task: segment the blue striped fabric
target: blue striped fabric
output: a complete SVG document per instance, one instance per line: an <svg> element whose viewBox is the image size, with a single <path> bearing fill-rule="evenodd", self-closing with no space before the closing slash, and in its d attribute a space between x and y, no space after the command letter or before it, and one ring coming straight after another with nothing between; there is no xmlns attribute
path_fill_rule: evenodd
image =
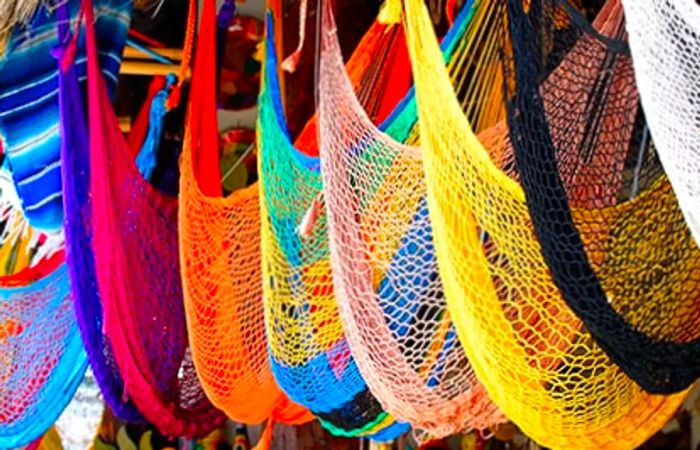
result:
<svg viewBox="0 0 700 450"><path fill-rule="evenodd" d="M10 38L4 53L0 58L0 137L25 216L32 226L47 231L57 230L61 227L63 218L61 183L57 62L51 54L51 49L57 45L57 28L55 15L42 5L28 26L16 29ZM100 48L100 60L110 91L114 92L131 13L131 0L97 0L95 4L97 21L96 26ZM85 80L85 63L84 34L82 32L75 63L81 82ZM70 15L75 22L80 6L80 0L69 0Z"/></svg>

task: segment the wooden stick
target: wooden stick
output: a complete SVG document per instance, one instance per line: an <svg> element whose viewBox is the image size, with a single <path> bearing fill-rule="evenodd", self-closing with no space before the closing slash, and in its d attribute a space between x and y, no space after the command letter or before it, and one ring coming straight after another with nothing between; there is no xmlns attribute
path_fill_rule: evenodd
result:
<svg viewBox="0 0 700 450"><path fill-rule="evenodd" d="M177 74L179 70L179 65L167 65L154 62L137 60L126 60L121 63L120 74L127 75L142 75L147 76L160 75ZM191 78L191 71L188 69L187 78Z"/></svg>
<svg viewBox="0 0 700 450"><path fill-rule="evenodd" d="M151 50L165 57L174 61L180 61L182 57L183 50L176 48L156 48L150 47ZM139 60L150 60L151 58L149 55L135 48L128 46L124 47L124 59Z"/></svg>

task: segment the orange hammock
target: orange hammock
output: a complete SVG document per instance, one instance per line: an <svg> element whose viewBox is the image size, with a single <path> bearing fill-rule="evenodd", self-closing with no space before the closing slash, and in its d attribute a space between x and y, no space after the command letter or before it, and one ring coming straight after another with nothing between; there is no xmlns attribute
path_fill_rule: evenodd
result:
<svg viewBox="0 0 700 450"><path fill-rule="evenodd" d="M191 106L181 162L179 223L180 257L189 337L194 363L203 387L212 402L234 420L245 423L258 423L269 417L269 425L275 421L296 424L311 420L313 416L291 401L276 385L268 360L262 299L259 196L257 183L233 193L224 199L221 195L216 123L216 108L214 86L215 61L213 28L215 24L213 2L206 1L204 7L192 84ZM314 139L316 118L308 122L302 135L309 153L317 152ZM385 27L375 22L358 48L368 48ZM362 57L349 66L359 80L371 64L371 58ZM408 85L410 71L404 70L402 80L393 80L396 91ZM405 45L395 51L401 51L403 65L407 64L408 57ZM380 103L380 114L386 114L385 101Z"/></svg>
<svg viewBox="0 0 700 450"><path fill-rule="evenodd" d="M178 215L181 269L190 346L199 378L209 399L235 421L250 424L259 423L266 419L291 424L299 424L312 420L313 416L300 406L289 401L276 384L269 365L263 314L260 245L260 220L257 184L222 197L221 188L204 190L197 181L194 166L197 162L201 172L216 181L220 180L218 154L215 79L216 61L214 0L208 0L204 3L192 82L190 107L180 168L180 206Z"/></svg>

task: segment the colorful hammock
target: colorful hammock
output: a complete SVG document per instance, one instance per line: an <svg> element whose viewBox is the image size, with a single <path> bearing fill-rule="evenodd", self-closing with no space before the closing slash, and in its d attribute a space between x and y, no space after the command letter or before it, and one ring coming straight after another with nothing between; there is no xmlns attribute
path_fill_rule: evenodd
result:
<svg viewBox="0 0 700 450"><path fill-rule="evenodd" d="M28 267L13 275L7 275L0 278L0 399L0 448L16 448L32 442L48 430L66 407L83 378L87 365L87 361L78 332L72 307L67 267L64 263L64 252L60 251L52 256L44 259L32 267Z"/></svg>
<svg viewBox="0 0 700 450"><path fill-rule="evenodd" d="M675 192L688 225L694 236L696 243L700 246L700 133L699 128L700 107L697 97L700 87L700 8L690 0L640 1L632 2L624 0L626 21L637 84L648 123L662 164Z"/></svg>
<svg viewBox="0 0 700 450"><path fill-rule="evenodd" d="M412 93L405 98L400 112L393 114L386 135L378 130L367 117L358 101L345 71L330 3L324 4L320 80L320 112L321 158L332 267L340 314L350 348L362 375L373 393L393 416L434 437L443 437L473 428L484 429L505 420L478 383L459 343L445 303L433 247L419 150L399 144L408 139L416 119L415 101ZM446 60L460 58L452 52L464 36L474 14L468 3L443 42Z"/></svg>
<svg viewBox="0 0 700 450"><path fill-rule="evenodd" d="M160 193L144 179L135 166L132 153L125 143L99 71L91 0L84 0L88 56L88 88L93 247L100 296L105 312L104 326L125 385L125 392L147 420L155 425L164 434L174 436L199 436L209 432L223 421L224 415L207 400L198 382L187 343L187 335L178 262L177 229L177 200Z"/></svg>
<svg viewBox="0 0 700 450"><path fill-rule="evenodd" d="M81 88L76 68L71 62L77 42L77 37L69 33L69 25L66 20L68 15L65 5L57 9L60 43L55 54L59 62L59 102L61 133L61 157L66 245L66 258L69 268L75 312L81 335L93 373L107 404L118 417L126 421L138 421L143 419L132 403L124 398L124 385L115 362L108 339L103 333L103 312L96 279L94 258L91 247L92 230L90 213L91 203L90 195L89 140Z"/></svg>
<svg viewBox="0 0 700 450"><path fill-rule="evenodd" d="M333 289L325 226L321 222L309 237L301 237L297 228L310 205L315 201L321 187L318 158L306 156L293 146L283 116L277 74L277 59L273 39L272 19L268 13L266 32L266 57L263 72L263 87L259 100L258 133L263 282L266 327L272 370L278 384L292 399L312 411L332 434L344 436L363 436L380 441L390 440L408 430L408 426L394 421L370 393L357 368L343 334ZM357 64L372 65L363 52L374 53L392 39L392 30L376 25L366 34L355 53L362 56L348 64L357 68ZM387 71L381 77L391 76Z"/></svg>
<svg viewBox="0 0 700 450"><path fill-rule="evenodd" d="M218 189L207 192L201 189L195 176L195 163L201 177L220 178L216 101L216 21L213 1L206 1L203 8L191 92L190 110L181 163L179 209L180 260L190 345L195 366L203 388L213 403L235 421L250 424L260 423L266 419L292 424L308 422L314 418L305 409L289 401L277 386L270 367L264 325L260 249L260 220L258 186L254 185L234 192L229 197L223 197L220 181Z"/></svg>
<svg viewBox="0 0 700 450"><path fill-rule="evenodd" d="M13 32L4 55L0 57L0 133L24 214L31 225L44 230L57 230L63 225L58 96L58 78L55 59L51 56L51 49L58 44L55 14L49 13L49 6L42 5L28 24L29 28L19 27ZM100 47L100 61L111 92L115 87L130 17L131 2L124 1L98 0L98 19L96 25ZM76 65L79 75L85 74L84 46L82 39L77 49ZM80 4L80 0L68 0L71 18L76 18Z"/></svg>
<svg viewBox="0 0 700 450"><path fill-rule="evenodd" d="M552 0L533 1L529 14L512 4L510 18L516 80L509 106L509 126L518 170L542 254L565 301L612 360L648 392L668 394L685 390L700 374L700 250L688 230L670 186L649 148L649 132L639 110L631 59L625 42L616 38L624 35L622 5L612 2L598 21L598 32ZM551 31L557 15L572 15L565 33ZM623 179L626 170L633 172L630 181ZM546 100L549 91L556 92L556 99ZM540 49L539 42L547 42L550 48ZM545 74L551 74L540 87L539 82ZM571 208L587 210L578 216Z"/></svg>
<svg viewBox="0 0 700 450"><path fill-rule="evenodd" d="M529 436L551 449L632 449L662 427L684 399L684 394L666 397L647 395L607 357L568 308L551 280L534 233L521 187L498 168L472 130L457 101L435 37L427 10L421 0L405 0L408 44L413 65L429 207L436 253L449 310L472 367L494 403ZM504 142L490 136L489 142Z"/></svg>

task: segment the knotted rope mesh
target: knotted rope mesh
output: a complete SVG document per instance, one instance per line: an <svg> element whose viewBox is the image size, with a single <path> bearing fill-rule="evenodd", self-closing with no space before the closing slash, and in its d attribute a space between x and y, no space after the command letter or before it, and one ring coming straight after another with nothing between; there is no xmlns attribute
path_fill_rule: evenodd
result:
<svg viewBox="0 0 700 450"><path fill-rule="evenodd" d="M649 395L623 373L606 355L567 306L553 282L542 256L520 185L499 168L472 130L457 101L435 37L427 10L420 0L405 0L408 43L415 81L428 203L436 252L449 311L472 367L494 403L530 437L552 449L579 448L634 448L662 427L684 399L683 394L666 397ZM484 144L503 145L505 140L496 129L482 132Z"/></svg>
<svg viewBox="0 0 700 450"><path fill-rule="evenodd" d="M700 101L698 97L700 90L700 7L691 0L637 1L624 0L625 14L637 85L648 123L660 160L671 183L688 225L693 233L696 243L700 246L700 131Z"/></svg>
<svg viewBox="0 0 700 450"><path fill-rule="evenodd" d="M188 345L178 257L177 216L177 199L160 193L144 179L135 166L132 153L124 141L97 65L97 49L94 34L92 0L84 0L88 50L88 84L93 245L99 291L105 311L105 327L117 363L125 384L125 393L136 405L141 413L164 434L172 436L193 436L206 434L222 422L225 416L210 404L198 382Z"/></svg>
<svg viewBox="0 0 700 450"><path fill-rule="evenodd" d="M634 380L651 393L674 393L687 388L700 373L700 250L689 232L672 191L650 147L649 134L639 106L632 65L625 39L622 5L611 0L596 21L595 31L562 1L533 1L528 13L514 0L509 5L516 81L509 102L509 125L517 166L534 228L553 280L571 309L581 320L606 353ZM557 16L569 17L568 26L556 30Z"/></svg>
<svg viewBox="0 0 700 450"><path fill-rule="evenodd" d="M33 267L27 268L14 275L5 276L0 279L0 399L0 448L16 448L28 444L43 434L55 421L69 402L82 380L87 364L72 306L68 272L62 251L49 258L43 260Z"/></svg>
<svg viewBox="0 0 700 450"><path fill-rule="evenodd" d="M302 234L298 228L309 208L317 202L322 185L318 158L306 156L292 145L283 116L276 70L278 61L275 53L271 18L268 14L263 88L259 100L258 134L263 281L266 328L272 367L277 383L293 400L309 408L333 434L348 436L365 436L377 440L391 440L407 430L407 425L397 423L385 412L370 393L351 355L338 314L329 258L325 218L321 217L308 234ZM388 61L370 61L364 53L376 54L391 36L392 28L372 27L354 53L362 55L362 61L351 60L350 66L363 62L369 64L382 64ZM387 72L376 72L381 79L391 74Z"/></svg>
<svg viewBox="0 0 700 450"><path fill-rule="evenodd" d="M425 199L425 185L419 149L400 144L409 138L416 119L415 100L411 93L405 98L401 111L392 115L385 134L374 126L357 99L344 67L331 7L328 2L324 4L320 77L320 111L321 158L325 202L328 213L328 229L334 280L340 313L350 348L362 375L373 393L391 414L431 436L441 437L474 428L483 429L505 420L477 382L458 339L445 303L432 241L432 234ZM464 38L474 12L468 4L443 42L447 60L460 59L451 51ZM476 26L491 23L477 20Z"/></svg>
<svg viewBox="0 0 700 450"><path fill-rule="evenodd" d="M202 175L219 174L218 159L216 104L216 49L215 32L216 22L213 1L204 3L193 74L190 107L180 168L179 217L180 260L190 345L195 366L203 388L212 402L235 421L251 424L259 423L268 418L289 423L302 423L313 419L303 408L290 402L277 386L270 367L264 325L260 244L260 221L258 184L234 192L223 198L220 187L217 192L207 193L198 183L194 168L195 161L199 161ZM218 165L208 169L201 164L208 159ZM213 158L201 157L206 153L214 153Z"/></svg>

